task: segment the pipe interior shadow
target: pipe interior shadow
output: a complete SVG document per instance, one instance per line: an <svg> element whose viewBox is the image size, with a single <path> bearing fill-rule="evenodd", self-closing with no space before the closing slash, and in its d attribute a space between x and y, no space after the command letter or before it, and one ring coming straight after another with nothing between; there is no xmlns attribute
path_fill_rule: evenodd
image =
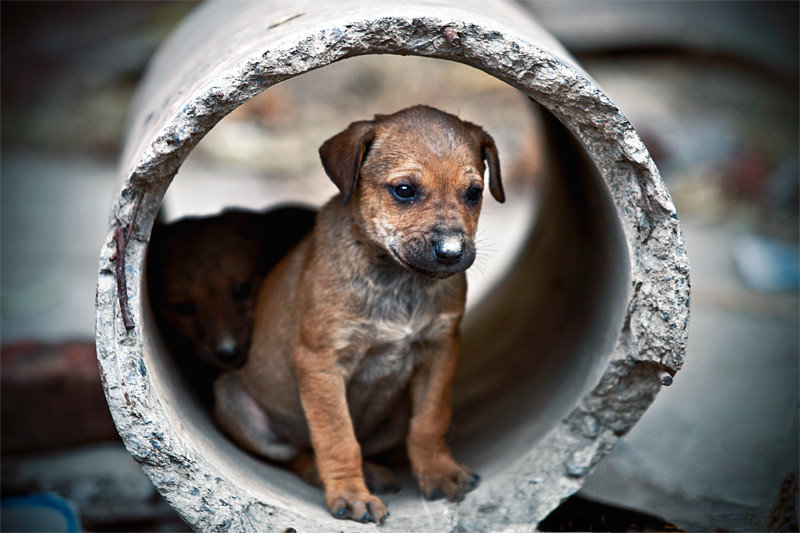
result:
<svg viewBox="0 0 800 533"><path fill-rule="evenodd" d="M504 467L497 455L520 456L561 419L600 377L623 323L629 284L629 252L607 187L582 145L550 112L534 104L543 119L548 170L538 219L511 272L464 323L462 353L455 389L453 439L456 455L478 468Z"/></svg>

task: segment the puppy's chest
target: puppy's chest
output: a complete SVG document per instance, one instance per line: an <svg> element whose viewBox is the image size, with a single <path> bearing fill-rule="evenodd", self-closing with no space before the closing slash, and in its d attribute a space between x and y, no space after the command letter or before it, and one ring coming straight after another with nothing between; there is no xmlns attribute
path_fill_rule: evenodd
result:
<svg viewBox="0 0 800 533"><path fill-rule="evenodd" d="M362 385L372 384L399 385L407 383L417 366L428 356L442 345L442 340L454 330L454 317L422 312L407 314L401 312L393 315L385 315L360 322L356 327L357 331L351 338L356 341L350 345L349 353L343 359L351 384Z"/></svg>

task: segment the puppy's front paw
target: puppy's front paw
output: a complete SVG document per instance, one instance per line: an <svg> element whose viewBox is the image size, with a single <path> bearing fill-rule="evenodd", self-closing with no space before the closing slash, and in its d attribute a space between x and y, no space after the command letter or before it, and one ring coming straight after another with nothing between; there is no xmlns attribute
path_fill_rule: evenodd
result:
<svg viewBox="0 0 800 533"><path fill-rule="evenodd" d="M335 518L342 519L351 519L362 523L373 522L382 525L389 513L379 498L369 493L366 488L350 487L345 486L333 487L326 491L326 502L329 509Z"/></svg>
<svg viewBox="0 0 800 533"><path fill-rule="evenodd" d="M480 477L467 467L459 464L451 460L438 462L435 466L417 473L416 476L420 489L427 499L436 499L444 497L451 501L461 501L466 493L476 487Z"/></svg>

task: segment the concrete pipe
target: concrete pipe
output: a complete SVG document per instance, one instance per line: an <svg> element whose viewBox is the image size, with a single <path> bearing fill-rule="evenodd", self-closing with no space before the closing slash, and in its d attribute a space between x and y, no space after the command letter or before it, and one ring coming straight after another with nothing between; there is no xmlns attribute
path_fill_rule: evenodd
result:
<svg viewBox="0 0 800 533"><path fill-rule="evenodd" d="M397 494L383 499L392 512L384 528L399 531L499 530L536 525L566 497L578 490L593 466L636 421L681 366L686 344L689 293L687 256L674 206L644 145L628 121L566 51L526 13L509 1L443 0L436 2L275 0L255 3L209 3L194 12L155 56L136 98L121 167L122 188L110 217L108 236L101 253L97 297L97 351L106 395L121 437L165 499L197 530L322 531L358 531L367 526L333 519L325 508L322 494L286 471L240 451L217 430L207 412L186 394L153 324L144 294L143 267L150 231L170 181L193 147L218 121L242 103L281 81L356 55L395 54L447 59L475 67L521 91L545 110L549 172L536 221L518 247L506 272L489 280L492 288L471 304L463 326L462 362L454 393L453 454L482 474L482 483L459 504L422 500L412 482Z"/></svg>

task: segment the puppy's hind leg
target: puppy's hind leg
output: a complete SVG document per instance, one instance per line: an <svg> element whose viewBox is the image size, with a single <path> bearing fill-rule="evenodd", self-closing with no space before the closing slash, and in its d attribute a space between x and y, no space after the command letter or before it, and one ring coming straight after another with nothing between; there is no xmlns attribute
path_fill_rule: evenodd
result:
<svg viewBox="0 0 800 533"><path fill-rule="evenodd" d="M214 382L213 388L214 394L214 417L219 427L242 448L251 452L279 462L287 462L293 460L298 453L298 449L291 445L279 439L271 429L268 416L244 389L238 377L232 372L224 372Z"/></svg>

